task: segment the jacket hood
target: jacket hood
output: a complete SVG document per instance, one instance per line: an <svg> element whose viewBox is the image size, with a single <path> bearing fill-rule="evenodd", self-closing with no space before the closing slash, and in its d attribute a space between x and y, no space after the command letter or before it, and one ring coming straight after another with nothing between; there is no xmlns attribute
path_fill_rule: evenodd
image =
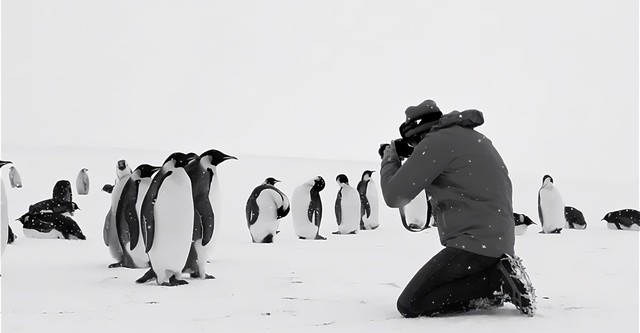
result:
<svg viewBox="0 0 640 333"><path fill-rule="evenodd" d="M470 109L461 112L456 110L442 116L437 124L433 126L430 132L434 132L441 129L453 126L459 126L467 128L474 128L483 124L484 120L482 112L478 110L474 109Z"/></svg>

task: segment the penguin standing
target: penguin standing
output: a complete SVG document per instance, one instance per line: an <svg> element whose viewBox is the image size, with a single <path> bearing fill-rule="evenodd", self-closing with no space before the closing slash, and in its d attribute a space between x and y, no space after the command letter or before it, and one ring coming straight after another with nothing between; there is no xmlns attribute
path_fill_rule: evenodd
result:
<svg viewBox="0 0 640 333"><path fill-rule="evenodd" d="M361 206L360 230L374 230L379 227L378 214L379 207L378 202L378 192L374 182L371 176L374 171L370 170L367 170L362 173L361 179L357 186L357 189L360 196Z"/></svg>
<svg viewBox="0 0 640 333"><path fill-rule="evenodd" d="M1 241L1 250L0 255L4 253L5 248L8 242L9 226L8 210L7 196L4 183L4 179L0 178L0 219L1 229L0 231L2 240ZM8 164L13 163L10 161L0 161L0 168Z"/></svg>
<svg viewBox="0 0 640 333"><path fill-rule="evenodd" d="M524 234L527 230L529 225L535 224L527 215L513 212L515 226L514 229L515 235L519 236Z"/></svg>
<svg viewBox="0 0 640 333"><path fill-rule="evenodd" d="M122 181L124 184L121 190L118 198L112 198L117 200L115 214L115 226L118 239L122 253L122 261L112 265L111 267L141 268L149 266L149 261L142 238L139 218L142 204L145 195L151 183L153 174L160 168L146 164L140 164L133 172L130 176L125 176Z"/></svg>
<svg viewBox="0 0 640 333"><path fill-rule="evenodd" d="M558 189L554 186L552 177L546 174L543 178L543 182L538 194L538 213L542 229L541 233L549 234L552 233L560 233L566 222L564 210L565 205Z"/></svg>
<svg viewBox="0 0 640 333"><path fill-rule="evenodd" d="M246 204L246 215L247 223L252 239L253 243L272 243L275 235L278 231L279 224L279 220L288 215L290 208L290 202L285 194L275 187L275 184L280 181L274 178L269 177L260 185L253 190Z"/></svg>
<svg viewBox="0 0 640 333"><path fill-rule="evenodd" d="M184 168L191 180L193 200L195 212L194 216L192 244L188 258L183 271L191 274L193 278L211 279L215 277L206 273L206 264L213 255L213 249L218 242L221 212L221 198L217 166L224 161L238 158L226 154L214 149L203 152L200 156L192 153L187 156L193 160Z"/></svg>
<svg viewBox="0 0 640 333"><path fill-rule="evenodd" d="M293 222L294 230L299 239L326 240L326 237L320 235L319 230L322 218L322 203L320 193L325 188L325 181L320 175L295 188L292 196L291 205L291 211Z"/></svg>
<svg viewBox="0 0 640 333"><path fill-rule="evenodd" d="M155 274L158 285L173 286L188 283L180 278L190 250L193 234L193 222L195 213L191 180L185 169L191 159L185 154L177 152L170 155L164 162L162 167L153 178L152 182L144 198L141 208L141 227L146 250L150 261L151 269Z"/></svg>
<svg viewBox="0 0 640 333"><path fill-rule="evenodd" d="M579 229L581 230L586 229L587 225L585 218L582 212L575 208L570 206L566 206L564 211L565 215L565 228L572 229Z"/></svg>
<svg viewBox="0 0 640 333"><path fill-rule="evenodd" d="M125 257L122 248L118 234L118 230L116 226L116 215L118 201L125 185L131 175L132 171L126 160L119 160L116 164L116 177L115 184L111 188L111 192L112 198L110 208L105 218L105 222L103 230L103 239L106 245L109 249L111 256L118 261L108 266L111 268L116 267L122 267L124 262Z"/></svg>
<svg viewBox="0 0 640 333"><path fill-rule="evenodd" d="M22 181L19 173L17 169L13 166L11 166L9 170L9 178L10 184L12 188L22 188Z"/></svg>
<svg viewBox="0 0 640 333"><path fill-rule="evenodd" d="M338 191L335 203L335 212L338 230L332 233L334 234L356 234L359 227L361 202L358 191L349 185L347 176L343 174L339 174L336 178L336 181L340 187Z"/></svg>
<svg viewBox="0 0 640 333"><path fill-rule="evenodd" d="M431 206L428 200L428 197L425 191L423 190L405 206L399 208L402 224L406 230L413 232L418 232L430 227L429 222L431 215Z"/></svg>
<svg viewBox="0 0 640 333"><path fill-rule="evenodd" d="M86 168L82 168L79 172L76 179L76 187L78 195L88 195L90 187L89 177L87 173L88 169Z"/></svg>
<svg viewBox="0 0 640 333"><path fill-rule="evenodd" d="M623 209L607 213L602 219L607 222L608 229L627 230L640 231L640 211L633 209Z"/></svg>

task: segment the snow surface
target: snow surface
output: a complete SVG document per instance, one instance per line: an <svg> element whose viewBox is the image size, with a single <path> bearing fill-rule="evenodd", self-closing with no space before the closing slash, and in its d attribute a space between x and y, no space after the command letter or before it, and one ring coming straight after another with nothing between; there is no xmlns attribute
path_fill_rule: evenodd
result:
<svg viewBox="0 0 640 333"><path fill-rule="evenodd" d="M380 228L352 235L331 235L337 229L333 206L338 187L333 179L342 172L355 181L365 169L379 170L378 161L346 161L248 156L222 163L218 168L223 204L221 235L214 259L206 268L215 280L189 280L188 286L162 287L152 283L140 285L133 282L146 270L106 267L114 262L102 240L102 228L110 203L110 195L99 190L103 184L114 182L116 160L126 159L133 168L142 163L161 164L171 152L76 148L45 149L2 146L2 158L12 160L21 174L24 185L21 189L7 188L10 224L18 237L15 243L8 246L2 258L2 332L181 332L465 332L638 332L638 232L610 230L600 219L608 211L624 208L636 208L638 200L637 185L596 183L588 178L589 186L600 186L600 194L585 190L579 174L572 180L555 179L567 203L583 211L588 224L587 230L564 230L560 235L541 235L537 226L532 226L527 233L516 238L516 251L523 259L538 294L538 311L534 318L522 316L510 303L498 309L434 318L403 319L395 308L396 299L413 274L433 255L441 249L435 228L419 233L409 233L402 228L398 211L385 207L380 208ZM283 219L274 244L255 244L251 242L244 215L245 203L253 188L271 176L283 181L276 186L290 197L294 187L318 175L325 177L327 186L321 193L324 209L321 231L328 241L302 241L295 237L289 215ZM87 237L86 241L51 240L26 238L19 222L13 220L27 210L29 204L49 198L54 184L59 179L75 180L79 169L89 168L91 191L87 196L73 195L80 208L74 217ZM514 208L537 222L536 197L543 172L533 175L511 171L514 184Z"/></svg>

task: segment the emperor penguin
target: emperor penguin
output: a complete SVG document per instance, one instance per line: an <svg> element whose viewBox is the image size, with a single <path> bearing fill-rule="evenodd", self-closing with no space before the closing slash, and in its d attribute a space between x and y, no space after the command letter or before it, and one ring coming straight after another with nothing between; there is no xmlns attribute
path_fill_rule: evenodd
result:
<svg viewBox="0 0 640 333"><path fill-rule="evenodd" d="M270 176L260 185L253 190L246 203L246 216L247 224L253 243L273 243L275 234L278 233L279 221L283 217L287 216L290 210L290 202L286 195L275 186L276 183L281 181Z"/></svg>
<svg viewBox="0 0 640 333"><path fill-rule="evenodd" d="M633 209L623 209L615 211L609 212L601 219L607 222L607 227L610 229L621 230L625 230L640 231L640 211Z"/></svg>
<svg viewBox="0 0 640 333"><path fill-rule="evenodd" d="M143 200L141 208L141 228L146 251L149 257L151 268L159 285L172 286L187 284L187 281L180 280L191 246L195 212L191 181L185 169L190 161L190 157L183 153L177 152L170 155L165 161L162 167L155 175Z"/></svg>
<svg viewBox="0 0 640 333"><path fill-rule="evenodd" d="M149 266L149 261L142 238L139 218L142 204L145 195L151 183L153 174L161 168L147 164L140 164L133 172L130 176L123 178L124 185L117 200L115 214L115 226L117 233L119 243L123 254L122 261L115 264L113 266L132 268L143 268Z"/></svg>
<svg viewBox="0 0 640 333"><path fill-rule="evenodd" d="M582 212L574 207L566 206L564 211L565 215L565 228L570 229L577 229L582 230L586 229L587 225L585 218Z"/></svg>
<svg viewBox="0 0 640 333"><path fill-rule="evenodd" d="M110 208L105 218L105 222L103 230L103 239L113 258L117 260L117 262L109 265L110 268L123 266L124 258L124 254L118 234L118 230L116 226L116 214L118 201L122 193L124 186L128 180L132 173L132 171L126 160L119 160L116 164L116 176L115 183L111 189L111 203Z"/></svg>
<svg viewBox="0 0 640 333"><path fill-rule="evenodd" d="M40 212L42 213L34 214L26 213L16 220L21 222L23 226L23 232L26 237L31 238L56 239L79 240L85 240L86 238L79 226L70 216L59 213L51 212Z"/></svg>
<svg viewBox="0 0 640 333"><path fill-rule="evenodd" d="M513 214L515 227L514 228L515 235L519 236L525 234L529 226L536 223L531 220L527 215L513 212Z"/></svg>
<svg viewBox="0 0 640 333"><path fill-rule="evenodd" d="M332 233L335 234L356 234L359 228L359 222L361 217L360 212L361 205L360 196L357 190L350 186L347 175L340 174L336 177L336 181L340 188L338 191L335 203L335 212L338 230Z"/></svg>
<svg viewBox="0 0 640 333"><path fill-rule="evenodd" d="M10 184L12 188L22 188L22 181L19 173L17 169L12 165L9 170L9 178Z"/></svg>
<svg viewBox="0 0 640 333"><path fill-rule="evenodd" d="M215 277L206 273L206 264L213 256L213 249L218 242L221 218L221 196L217 166L221 163L228 160L237 160L237 158L215 149L210 149L199 155L193 153L187 154L191 161L185 168L191 182L194 207L195 211L193 225L193 234L191 248L183 272L190 273L192 278L212 279Z"/></svg>
<svg viewBox="0 0 640 333"><path fill-rule="evenodd" d="M378 200L378 193L376 185L371 176L374 171L372 170L367 170L363 172L360 182L357 185L357 190L359 194L361 203L360 222L360 230L374 230L379 227L378 214L379 207Z"/></svg>
<svg viewBox="0 0 640 333"><path fill-rule="evenodd" d="M8 210L7 196L4 183L4 179L0 178L0 215L1 233L0 238L2 238L1 243L1 250L0 255L2 255L8 242L9 226ZM13 163L10 161L0 161L0 168L8 164Z"/></svg>
<svg viewBox="0 0 640 333"><path fill-rule="evenodd" d="M87 168L82 168L79 172L76 179L76 187L78 195L88 195L90 187L90 183L88 173L87 174L88 170Z"/></svg>
<svg viewBox="0 0 640 333"><path fill-rule="evenodd" d="M322 240L326 240L326 237L320 235L319 233L322 217L322 203L320 193L325 188L325 181L320 175L295 188L292 195L291 206L291 211L293 222L294 230L299 239Z"/></svg>
<svg viewBox="0 0 640 333"><path fill-rule="evenodd" d="M549 234L554 233L560 233L566 222L564 213L565 205L558 189L554 185L553 178L549 175L545 175L543 178L542 185L538 193L538 213L542 229L541 233Z"/></svg>
<svg viewBox="0 0 640 333"><path fill-rule="evenodd" d="M412 232L418 232L430 228L429 220L431 216L431 206L428 200L428 196L424 190L423 190L405 206L399 208L400 215L402 224L405 229Z"/></svg>

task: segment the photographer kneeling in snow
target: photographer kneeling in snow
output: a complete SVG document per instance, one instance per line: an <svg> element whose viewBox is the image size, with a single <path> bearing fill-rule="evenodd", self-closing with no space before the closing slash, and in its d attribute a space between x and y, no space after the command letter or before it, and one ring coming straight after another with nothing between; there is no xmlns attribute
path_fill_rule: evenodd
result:
<svg viewBox="0 0 640 333"><path fill-rule="evenodd" d="M429 260L416 274L401 293L397 303L398 310L405 317L432 316L440 314L454 313L503 305L504 301L512 302L524 315L533 316L535 309L535 295L534 290L521 262L514 252L515 240L512 201L512 187L507 168L490 140L473 129L484 123L483 114L479 110L454 111L443 116L434 101L427 100L420 104L406 109L406 120L400 127L401 138L381 147L381 187L386 204L393 208L403 207L424 189L430 196L441 244L446 247Z"/></svg>

